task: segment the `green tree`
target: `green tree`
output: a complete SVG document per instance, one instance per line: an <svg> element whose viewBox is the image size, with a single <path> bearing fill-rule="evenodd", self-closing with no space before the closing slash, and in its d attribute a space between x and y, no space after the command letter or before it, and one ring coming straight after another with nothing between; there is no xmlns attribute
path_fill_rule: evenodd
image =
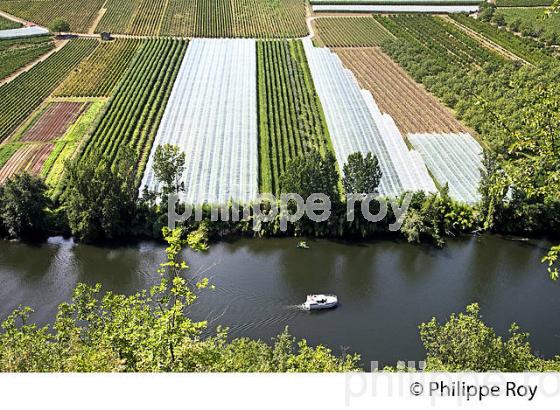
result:
<svg viewBox="0 0 560 410"><path fill-rule="evenodd" d="M89 155L66 165L67 187L63 200L71 232L79 241L92 242L108 239L118 239L130 234L135 220L137 191L135 179L136 175L136 156L132 150L125 148L120 153L114 165L99 152L95 151Z"/></svg>
<svg viewBox="0 0 560 410"><path fill-rule="evenodd" d="M0 227L3 227L9 237L16 238L35 238L40 237L46 232L47 222L46 208L50 204L46 193L47 187L41 178L29 175L28 173L21 173L7 180L4 185L0 186Z"/></svg>
<svg viewBox="0 0 560 410"><path fill-rule="evenodd" d="M511 325L508 338L504 339L496 334L493 329L489 327L483 322L478 304L467 305L466 313L452 314L446 323L441 324L434 318L429 322L420 325L420 336L427 352L426 371L468 371L483 372L492 371L515 372L532 371L539 372L560 369L560 357L553 360L545 360L535 355L528 340L529 334L520 332L516 323Z"/></svg>
<svg viewBox="0 0 560 410"><path fill-rule="evenodd" d="M169 144L157 146L154 157L153 171L156 178L163 185L162 194L167 195L173 193L178 193L185 190L184 184L181 180L185 167L185 153L181 151L179 147Z"/></svg>
<svg viewBox="0 0 560 410"><path fill-rule="evenodd" d="M365 158L361 152L356 152L349 156L346 163L343 168L343 185L346 195L353 194L370 194L376 192L382 177L382 174L377 157L368 152Z"/></svg>
<svg viewBox="0 0 560 410"><path fill-rule="evenodd" d="M52 21L53 22L49 25L49 29L51 32L59 34L63 32L70 32L70 25L66 20L60 19L56 19Z"/></svg>
<svg viewBox="0 0 560 410"><path fill-rule="evenodd" d="M338 189L339 176L336 167L336 160L330 152L323 157L319 152L315 151L310 152L292 159L286 164L285 171L281 174L280 181L281 193L295 193L300 195L305 199L314 193L322 193L328 196L332 202L337 202L341 199Z"/></svg>

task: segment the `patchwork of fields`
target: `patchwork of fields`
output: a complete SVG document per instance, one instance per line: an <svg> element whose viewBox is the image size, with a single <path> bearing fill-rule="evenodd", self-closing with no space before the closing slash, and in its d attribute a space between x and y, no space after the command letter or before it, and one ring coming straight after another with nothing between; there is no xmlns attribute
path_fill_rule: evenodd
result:
<svg viewBox="0 0 560 410"><path fill-rule="evenodd" d="M137 188L159 189L153 173L153 155L158 144L177 144L187 155L184 177L189 203L240 201L249 202L260 192L280 193L279 180L289 161L312 150L334 153L340 171L352 152L373 153L377 156L383 173L379 191L389 197L416 190L433 192L448 183L451 196L468 203L477 202L482 149L469 130L379 47L389 41L405 41L458 66L480 67L489 62L500 64L519 55L536 59L538 51L516 45L515 41L478 28L479 23L462 16L444 18L426 15L379 15L364 17L317 17L314 22L318 43L333 49L315 47L309 38L298 40L219 39L121 38L107 43L92 39L72 39L42 62L0 87L0 182L22 170L43 176L57 197L64 188L64 161L100 153L114 162L126 146L137 154ZM289 0L282 2L260 0L251 7L247 1L168 0L162 8L159 1L108 0L96 30L146 35L187 35L213 37L298 37L306 35L304 2ZM0 55L6 57L0 76L7 76L54 48L51 36L0 42Z"/></svg>

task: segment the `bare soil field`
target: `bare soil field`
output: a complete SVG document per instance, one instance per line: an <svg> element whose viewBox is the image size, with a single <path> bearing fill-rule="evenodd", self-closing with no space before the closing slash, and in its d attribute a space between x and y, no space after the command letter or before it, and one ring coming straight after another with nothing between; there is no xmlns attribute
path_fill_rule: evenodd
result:
<svg viewBox="0 0 560 410"><path fill-rule="evenodd" d="M353 71L362 88L371 91L381 111L387 113L393 117L397 126L403 134L429 132L440 133L471 132L461 124L445 106L412 79L408 74L377 47L361 48L335 48L334 50L341 59L346 67Z"/></svg>
<svg viewBox="0 0 560 410"><path fill-rule="evenodd" d="M21 141L34 141L49 142L61 137L76 120L87 107L88 103L76 102L57 102L49 105L39 118L23 135Z"/></svg>

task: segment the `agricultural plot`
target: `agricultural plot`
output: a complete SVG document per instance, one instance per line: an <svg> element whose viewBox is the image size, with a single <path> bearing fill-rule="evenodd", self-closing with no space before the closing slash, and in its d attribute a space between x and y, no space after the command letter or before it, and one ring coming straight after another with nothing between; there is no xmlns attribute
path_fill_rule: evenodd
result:
<svg viewBox="0 0 560 410"><path fill-rule="evenodd" d="M496 0L496 5L499 7L527 7L546 6L550 6L555 0Z"/></svg>
<svg viewBox="0 0 560 410"><path fill-rule="evenodd" d="M504 58L500 55L485 48L478 42L467 34L450 23L436 17L424 15L399 15L397 16L373 16L377 20L396 36L416 45L424 47L431 53L446 60L449 64L464 65L482 65L487 62L503 62Z"/></svg>
<svg viewBox="0 0 560 410"><path fill-rule="evenodd" d="M138 176L141 177L150 149L167 103L168 98L187 47L187 41L158 38L144 41L137 57L123 80L114 93L103 116L88 142L83 155L87 155L93 150L99 151L112 161L116 158L122 147L128 146L134 149L138 155Z"/></svg>
<svg viewBox="0 0 560 410"><path fill-rule="evenodd" d="M55 198L61 193L62 188L64 165L66 161L71 159L80 151L80 147L86 142L93 129L94 123L99 116L103 107L105 106L105 100L89 100L85 103L83 112L79 117L68 129L61 138L57 140L55 146L50 155L43 165L41 173L47 184L53 191Z"/></svg>
<svg viewBox="0 0 560 410"><path fill-rule="evenodd" d="M26 141L49 142L54 140L63 135L71 124L75 121L88 104L81 102L56 102L50 104L35 123L30 127L26 131L19 141Z"/></svg>
<svg viewBox="0 0 560 410"><path fill-rule="evenodd" d="M473 13L479 10L479 5L442 5L438 4L434 5L424 4L364 4L346 4L324 5L312 5L313 12L318 13L324 12L335 13L341 13L345 12L356 13L428 13L439 14L462 13Z"/></svg>
<svg viewBox="0 0 560 410"><path fill-rule="evenodd" d="M321 105L313 84L301 41L290 41L278 40L257 42L258 70L259 121L259 145L260 151L259 184L260 192L277 194L279 190L279 178L285 168L286 162L295 157L306 153L312 148L324 153L332 148Z"/></svg>
<svg viewBox="0 0 560 410"><path fill-rule="evenodd" d="M21 27L20 23L9 20L1 16L0 17L0 30L7 30L16 29Z"/></svg>
<svg viewBox="0 0 560 410"><path fill-rule="evenodd" d="M0 169L0 184L17 173L28 172L35 175L39 174L44 163L47 159L54 148L54 144L50 143L44 144L25 144L14 153Z"/></svg>
<svg viewBox="0 0 560 410"><path fill-rule="evenodd" d="M70 132L78 122L83 121L86 112L90 110L91 101L52 101L47 103L23 124L9 139L0 145L0 158L0 170L1 178L5 180L16 173L25 171L46 176L50 167L59 159L59 155L68 140ZM79 134L78 139L83 139L85 132ZM52 178L51 183L56 184L56 180Z"/></svg>
<svg viewBox="0 0 560 410"><path fill-rule="evenodd" d="M56 19L63 19L69 23L71 31L76 32L87 32L89 28L93 23L105 0L70 0L66 1L52 0L0 0L0 9L6 12L21 18L35 23L47 27Z"/></svg>
<svg viewBox="0 0 560 410"><path fill-rule="evenodd" d="M441 133L456 133L467 132L466 128L454 118L451 112L447 109L434 97L418 84L397 64L378 48L341 48L334 51L340 57L345 66L352 70L362 88L369 90L373 95L381 111L391 115L402 134L434 132Z"/></svg>
<svg viewBox="0 0 560 410"><path fill-rule="evenodd" d="M543 61L558 62L555 58L542 51L537 47L536 42L530 39L520 37L504 29L500 29L491 24L476 20L467 16L458 15L450 17L458 23L480 34L514 54L524 60L532 64L537 64Z"/></svg>
<svg viewBox="0 0 560 410"><path fill-rule="evenodd" d="M316 32L321 42L328 47L350 47L359 45L364 47L371 46L378 46L384 41L390 38L394 38L394 36L372 17L356 17L352 18L338 17L326 17L314 19Z"/></svg>
<svg viewBox="0 0 560 410"><path fill-rule="evenodd" d="M467 5L480 4L480 0L310 0L311 5L348 5L352 4L357 5L433 5ZM541 1L548 1L546 0L538 0Z"/></svg>
<svg viewBox="0 0 560 410"><path fill-rule="evenodd" d="M478 189L481 177L480 172L482 168L482 148L470 134L461 133L459 134L411 134L407 137L415 149L419 151L431 172L442 186L448 183L450 196L457 200L471 204L478 202L481 198Z"/></svg>
<svg viewBox="0 0 560 410"><path fill-rule="evenodd" d="M521 27L528 24L538 30L542 30L545 34L554 34L560 37L560 13L551 13L547 19L542 17L546 15L546 8L535 7L537 8L509 8L499 9L498 13L504 17L508 25L517 20L521 23Z"/></svg>
<svg viewBox="0 0 560 410"><path fill-rule="evenodd" d="M292 37L303 37L307 34L305 2L301 0L170 0L108 0L106 6L107 10L96 29L98 33L104 31L127 34L224 38L229 37L275 38Z"/></svg>
<svg viewBox="0 0 560 410"><path fill-rule="evenodd" d="M20 75L12 81L0 87L0 141L4 140L15 128L41 104L76 66L85 58L91 54L99 44L97 40L79 39L70 42L57 52L28 71Z"/></svg>
<svg viewBox="0 0 560 410"><path fill-rule="evenodd" d="M326 48L314 48L309 38L303 41L313 79L325 113L330 135L339 165L341 169L350 154L358 152L375 154L378 158L383 175L379 186L380 193L389 196L398 196L403 192L420 190L435 191L435 186L423 163L417 155L408 149L403 138L391 117L386 114L382 114L369 91L361 90L353 74L343 66L341 60Z"/></svg>
<svg viewBox="0 0 560 410"><path fill-rule="evenodd" d="M111 42L102 42L92 55L83 61L54 94L58 96L75 96L94 97L109 96L119 82L127 72L129 67L133 61L143 40L133 39L118 39Z"/></svg>
<svg viewBox="0 0 560 410"><path fill-rule="evenodd" d="M0 59L2 63L0 67L0 79L3 79L23 67L30 63L54 48L54 44L51 37L44 36L23 40L0 40Z"/></svg>
<svg viewBox="0 0 560 410"><path fill-rule="evenodd" d="M196 204L207 202L216 203L225 203L231 199L247 203L254 199L258 192L258 131L257 108L257 61L256 42L252 40L226 40L196 39L191 41L162 120L141 185L151 190L158 190L152 167L154 151L158 145L171 144L179 146L187 155L186 167L183 178L186 188L186 202Z"/></svg>

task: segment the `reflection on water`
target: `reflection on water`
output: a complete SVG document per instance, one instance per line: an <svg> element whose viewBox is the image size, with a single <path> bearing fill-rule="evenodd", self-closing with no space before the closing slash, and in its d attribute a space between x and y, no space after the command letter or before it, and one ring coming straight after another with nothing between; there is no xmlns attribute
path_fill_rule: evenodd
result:
<svg viewBox="0 0 560 410"><path fill-rule="evenodd" d="M296 249L296 239L242 240L215 244L208 253L185 253L194 275L210 277L217 290L205 290L197 303L189 309L189 315L198 320L208 320L211 331L219 325L229 326L232 336L248 336L268 341L287 326L297 338L306 338L311 344L324 343L338 353L343 346L362 354L363 364L375 359L384 364L393 364L398 360L419 360L424 357L416 326L434 315L441 319L475 301L480 302L485 320L503 335L514 320L531 333L532 345L548 358L559 353L560 319L560 286L549 280L540 259L549 244L542 242L518 242L490 236L451 241L443 250L386 240L363 244L311 240L309 250ZM157 265L165 259L162 246L152 243L116 248L92 247L53 237L46 245L34 246L20 243L0 242L0 315L2 319L21 303L36 309L35 320L40 323L51 321L60 302L68 300L77 282L102 283L105 289L126 294L151 286L158 281ZM334 311L308 312L300 308L308 293L336 293L341 303Z"/></svg>

